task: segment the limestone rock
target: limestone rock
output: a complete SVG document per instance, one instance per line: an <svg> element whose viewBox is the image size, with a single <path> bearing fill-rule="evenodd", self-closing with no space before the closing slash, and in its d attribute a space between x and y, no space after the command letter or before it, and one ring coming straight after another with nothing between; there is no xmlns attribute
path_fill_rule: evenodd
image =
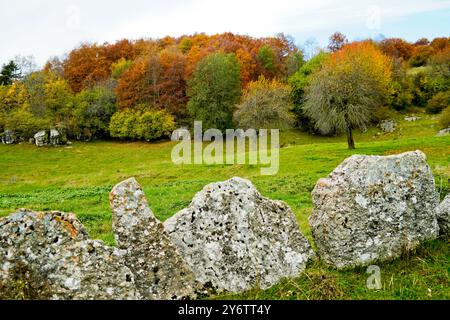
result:
<svg viewBox="0 0 450 320"><path fill-rule="evenodd" d="M434 179L426 160L426 155L419 151L389 156L373 156L355 155L348 158L342 163L325 179L320 179L312 192L314 208L309 222L319 255L325 262L339 268L352 266L369 264L375 260L384 260L399 256L402 252L413 248L423 241L435 238L439 232L435 212L438 201L438 195L435 190Z"/></svg>
<svg viewBox="0 0 450 320"><path fill-rule="evenodd" d="M0 133L0 141L4 144L12 144L16 143L17 140L15 134L12 130L6 130L2 133Z"/></svg>
<svg viewBox="0 0 450 320"><path fill-rule="evenodd" d="M436 212L437 217L439 226L439 235L445 238L450 239L450 194L448 194L444 199L441 204L437 207Z"/></svg>
<svg viewBox="0 0 450 320"><path fill-rule="evenodd" d="M118 247L126 251L125 261L135 275L137 285L144 298L151 299L178 299L194 295L195 287L195 276L179 254L176 248L172 243L161 222L155 218L148 204L142 189L133 177L116 185L110 193L110 202L113 213L113 230Z"/></svg>
<svg viewBox="0 0 450 320"><path fill-rule="evenodd" d="M441 130L437 133L437 136L445 136L450 135L450 128L446 128Z"/></svg>
<svg viewBox="0 0 450 320"><path fill-rule="evenodd" d="M122 263L124 252L115 248L108 247L100 241L89 240L85 229L73 214L58 212L35 212L22 210L0 219L0 298L24 299L139 299L140 295L134 284L134 277L131 271Z"/></svg>
<svg viewBox="0 0 450 320"><path fill-rule="evenodd" d="M36 146L40 147L44 146L51 145L55 146L63 143L63 137L59 131L55 129L52 129L48 130L42 130L38 132L34 135L34 141Z"/></svg>
<svg viewBox="0 0 450 320"><path fill-rule="evenodd" d="M396 128L396 124L395 121L391 120L382 120L380 123L380 128L381 128L383 132L390 133L394 132Z"/></svg>
<svg viewBox="0 0 450 320"><path fill-rule="evenodd" d="M306 263L314 254L307 240L300 231L295 217L289 207L282 202L263 198L250 181L239 178L233 178L227 181L209 184L196 194L189 206L167 220L164 225L174 243L201 283L208 284L219 291L225 290L233 292L240 292L256 286L267 288L279 281L281 277L297 276L305 267Z"/></svg>

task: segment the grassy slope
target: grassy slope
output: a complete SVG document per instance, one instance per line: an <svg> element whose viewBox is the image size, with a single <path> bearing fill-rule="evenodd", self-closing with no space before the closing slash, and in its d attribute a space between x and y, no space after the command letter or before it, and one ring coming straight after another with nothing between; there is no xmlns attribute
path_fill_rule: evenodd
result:
<svg viewBox="0 0 450 320"><path fill-rule="evenodd" d="M171 142L151 144L138 142L132 143L105 142L87 143L76 143L68 147L38 149L32 145L0 146L0 215L6 215L20 207L25 207L37 210L58 210L75 212L88 229L92 237L102 239L110 244L114 243L111 233L111 214L108 202L108 194L113 184L134 175L142 185L153 210L158 218L164 220L189 204L194 194L209 182L228 179L233 176L249 178L265 196L286 201L296 214L302 231L311 239L307 219L311 212L310 192L319 178L325 176L344 159L353 153L368 154L390 154L410 150L420 149L426 153L442 196L449 191L450 167L450 137L436 137L436 119L424 115L418 122L404 122L399 115L399 128L395 133L378 135L379 129L373 128L364 133L356 133L357 151L347 151L344 137L319 137L297 132L286 132L281 137L280 170L276 176L261 176L258 166L234 165L216 165L174 166L170 160ZM388 299L405 298L450 298L448 284L449 260L449 245L442 240L436 240L425 245L415 253L389 263L380 264L384 289L377 291L367 290L365 269L335 271L318 262L313 263L300 278L286 281L266 291L253 290L243 295L227 296L227 298L354 298L384 298Z"/></svg>

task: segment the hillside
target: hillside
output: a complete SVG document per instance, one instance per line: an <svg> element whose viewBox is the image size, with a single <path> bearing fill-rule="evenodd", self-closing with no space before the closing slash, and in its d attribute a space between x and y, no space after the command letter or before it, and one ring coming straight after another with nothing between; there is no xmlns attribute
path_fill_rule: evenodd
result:
<svg viewBox="0 0 450 320"><path fill-rule="evenodd" d="M355 132L356 150L347 150L345 136L330 137L314 136L298 131L283 132L281 136L280 169L276 176L260 176L258 166L244 165L193 165L175 166L170 159L170 152L174 142L163 142L157 143L104 141L87 143L75 142L70 146L40 148L24 143L12 146L0 145L0 158L2 177L0 184L0 215L4 216L21 207L37 210L58 210L76 213L90 233L91 237L101 239L110 244L114 244L111 229L111 213L109 207L108 194L114 184L133 175L143 186L151 207L159 219L164 220L189 204L192 198L205 184L238 176L250 179L264 196L285 201L293 210L304 234L311 240L311 235L307 220L312 208L310 193L318 179L325 176L347 157L352 154L373 154L384 155L419 149L426 153L436 181L436 186L442 197L450 191L450 136L437 137L437 117L424 114L417 114L422 119L412 122L404 121L405 114L393 114L393 118L398 122L397 130L387 134L374 127L365 132ZM226 298L283 299L305 299L328 298L351 299L448 299L450 295L448 272L450 265L448 243L439 239L426 244L417 250L391 262L380 264L383 289L378 291L367 290L365 283L367 276L365 268L345 271L336 271L319 262L310 265L305 274L297 279L286 281L266 291L253 290L245 294Z"/></svg>

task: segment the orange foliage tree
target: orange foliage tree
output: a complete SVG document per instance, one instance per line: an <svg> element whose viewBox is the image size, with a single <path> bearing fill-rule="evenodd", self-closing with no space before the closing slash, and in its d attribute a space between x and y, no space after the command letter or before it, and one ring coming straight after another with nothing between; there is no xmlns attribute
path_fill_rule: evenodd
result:
<svg viewBox="0 0 450 320"><path fill-rule="evenodd" d="M323 64L322 69L314 75L311 83L307 91L306 102L303 109L308 116L315 121L317 127L322 133L341 132L346 132L347 136L348 146L351 150L355 147L352 133L353 129L366 127L372 119L375 110L382 105L389 92L391 77L391 64L390 59L378 50L372 42L354 42L333 53Z"/></svg>

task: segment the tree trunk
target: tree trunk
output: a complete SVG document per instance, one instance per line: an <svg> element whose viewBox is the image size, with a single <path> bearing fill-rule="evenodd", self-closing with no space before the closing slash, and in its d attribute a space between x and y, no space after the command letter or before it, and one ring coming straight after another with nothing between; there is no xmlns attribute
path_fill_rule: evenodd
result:
<svg viewBox="0 0 450 320"><path fill-rule="evenodd" d="M347 135L348 149L355 149L355 145L352 133L352 130L350 126L348 124L347 127Z"/></svg>

